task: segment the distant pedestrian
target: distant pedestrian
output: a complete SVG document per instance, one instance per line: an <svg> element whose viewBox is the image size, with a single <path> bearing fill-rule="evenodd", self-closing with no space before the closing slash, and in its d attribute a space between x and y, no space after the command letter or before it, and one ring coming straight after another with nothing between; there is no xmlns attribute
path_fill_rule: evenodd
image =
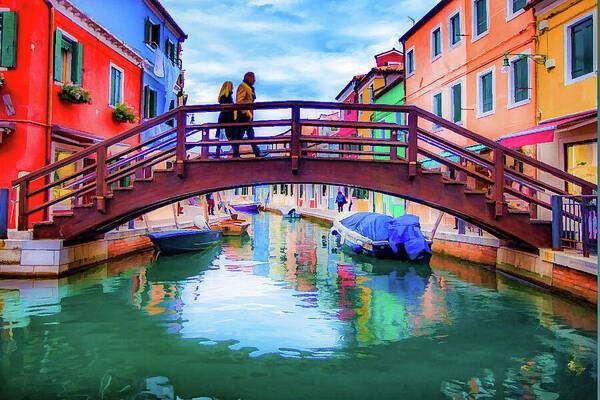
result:
<svg viewBox="0 0 600 400"><path fill-rule="evenodd" d="M214 215L215 203L212 193L208 193L207 195L206 193L206 199L208 207L208 214L210 215Z"/></svg>
<svg viewBox="0 0 600 400"><path fill-rule="evenodd" d="M219 93L218 100L219 104L233 104L233 85L231 81L225 81L223 84ZM218 118L218 123L235 123L234 113L233 111L221 111ZM234 127L219 128L225 131L225 135L228 140L239 140L239 128ZM233 157L240 157L239 144L232 144ZM217 157L220 157L220 145L217 148Z"/></svg>
<svg viewBox="0 0 600 400"><path fill-rule="evenodd" d="M255 74L252 72L247 72L244 76L243 82L238 86L236 94L236 104L253 104L256 98L254 86L255 80ZM240 110L236 112L236 121L240 123L247 122L251 122L253 119L253 110ZM254 130L252 126L243 126L239 128L239 133L238 135L239 139L243 139L244 133L250 140L254 139ZM252 143L253 154L257 157L261 157L262 155L257 145Z"/></svg>
<svg viewBox="0 0 600 400"><path fill-rule="evenodd" d="M337 196L335 201L338 207L338 212L343 212L343 209L344 203L345 205L347 201L345 196L344 195L341 191L342 190L338 190Z"/></svg>

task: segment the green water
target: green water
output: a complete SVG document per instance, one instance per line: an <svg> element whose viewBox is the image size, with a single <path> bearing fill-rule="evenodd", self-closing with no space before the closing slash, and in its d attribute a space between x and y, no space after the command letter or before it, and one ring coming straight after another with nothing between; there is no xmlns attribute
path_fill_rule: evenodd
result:
<svg viewBox="0 0 600 400"><path fill-rule="evenodd" d="M170 257L151 262L149 253L115 262L57 281L0 281L0 399L165 399L205 397L223 399L473 399L496 398L527 399L592 399L596 397L596 315L595 310L496 274L481 267L434 256L430 268L332 253L322 239L328 229L304 221L284 222L278 216L263 214L253 217L252 238L228 240L204 253Z"/></svg>

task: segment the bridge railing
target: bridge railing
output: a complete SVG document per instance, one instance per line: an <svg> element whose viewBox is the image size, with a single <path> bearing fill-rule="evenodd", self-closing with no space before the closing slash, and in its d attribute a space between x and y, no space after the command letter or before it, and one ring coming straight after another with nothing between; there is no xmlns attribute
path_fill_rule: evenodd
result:
<svg viewBox="0 0 600 400"><path fill-rule="evenodd" d="M100 213L106 212L106 202L114 191L130 189L132 181L150 179L154 171L170 165L183 180L187 163L204 162L236 162L253 160L252 151L241 150L242 160L233 160L231 151L223 150L233 144L245 146L255 144L263 148L268 158L288 158L292 172L297 173L304 159L327 157L339 159L343 162L378 162L391 164L408 164L408 179L416 179L419 170L442 169L450 179L466 182L471 190L484 190L495 206L496 217L504 214L507 198L519 199L529 206L551 209L550 195L567 195L567 185L577 188L580 194L589 195L597 189L595 185L513 150L417 107L409 106L292 101L233 105L197 105L180 107L108 139L90 146L70 156L13 181L19 190L18 229L29 229L30 220L47 220L61 214L52 207L61 206L66 209L95 206ZM257 130L271 129L270 136L260 135L253 139L219 141L217 131L228 128L241 128L250 126ZM216 113L223 111L238 111L255 110L255 121L240 123L216 123ZM395 122L371 122L365 116L375 112L397 115ZM339 120L315 118L316 113L331 110L341 113ZM278 119L259 119L258 114L265 111L285 115ZM350 111L358 111L363 114L360 120L348 120L344 118ZM337 134L310 134L312 129L328 130L337 129ZM506 163L510 159L527 169L527 173ZM187 122L193 116L205 121L199 124ZM479 151L470 150L472 145L479 145ZM540 179L542 174L550 179Z"/></svg>
<svg viewBox="0 0 600 400"><path fill-rule="evenodd" d="M586 258L591 254L597 254L598 236L597 196L566 195L568 196L553 195L551 200L552 204L552 245L555 250L561 250L565 248L580 250Z"/></svg>

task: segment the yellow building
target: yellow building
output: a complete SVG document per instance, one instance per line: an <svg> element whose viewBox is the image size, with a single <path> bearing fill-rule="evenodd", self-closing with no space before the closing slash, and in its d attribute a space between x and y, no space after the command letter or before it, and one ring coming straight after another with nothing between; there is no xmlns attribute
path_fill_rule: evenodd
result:
<svg viewBox="0 0 600 400"><path fill-rule="evenodd" d="M545 162L589 181L597 183L597 47L598 30L597 0L533 0L525 8L533 8L537 26L537 45L536 52L539 56L537 64L537 127L524 135L537 135L537 158Z"/></svg>

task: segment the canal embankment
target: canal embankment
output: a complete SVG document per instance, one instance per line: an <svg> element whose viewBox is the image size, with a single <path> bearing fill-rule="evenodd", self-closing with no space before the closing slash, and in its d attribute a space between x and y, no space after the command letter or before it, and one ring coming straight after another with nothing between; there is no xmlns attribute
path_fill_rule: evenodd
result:
<svg viewBox="0 0 600 400"><path fill-rule="evenodd" d="M561 251L555 251L551 249L541 249L536 253L529 252L511 247L503 241L486 233L482 235L468 234L461 234L446 227L440 227L436 232L432 247L434 253L492 267L499 271L549 289L597 305L597 256L584 257L575 252ZM322 224L332 224L338 215L334 210L327 210L304 208L300 208L301 217ZM264 210L278 214L282 214L282 207L270 206ZM431 237L432 226L425 225L421 228L426 236Z"/></svg>

